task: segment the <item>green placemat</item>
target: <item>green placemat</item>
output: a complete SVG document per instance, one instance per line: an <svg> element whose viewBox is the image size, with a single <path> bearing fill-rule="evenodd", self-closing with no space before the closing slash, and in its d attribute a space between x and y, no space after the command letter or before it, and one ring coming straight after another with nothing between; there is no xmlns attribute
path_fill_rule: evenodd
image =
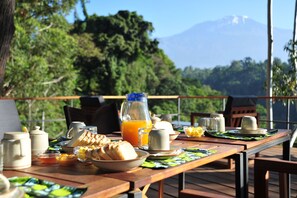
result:
<svg viewBox="0 0 297 198"><path fill-rule="evenodd" d="M237 130L228 130L224 132L206 131L205 130L205 135L208 136L221 138L230 139L239 140L250 141L261 140L271 136L277 132L279 130L275 129L272 129L274 130L268 130L266 134L265 135L249 136L240 135L239 133L237 134L235 133L239 131Z"/></svg>
<svg viewBox="0 0 297 198"><path fill-rule="evenodd" d="M42 180L36 178L30 177L10 177L12 178L8 178L9 182L22 189L26 194L25 193L25 198L37 197L37 198L41 197L56 198L64 197L62 198L75 198L80 197L86 192L87 188L79 188L68 186L66 186L60 185L50 181Z"/></svg>
<svg viewBox="0 0 297 198"><path fill-rule="evenodd" d="M155 160L149 159L148 159L140 166L147 168L155 168L153 169L166 168L173 167L184 163L199 159L213 154L217 152L216 150L193 148L187 148L189 149L184 149L184 152L177 156L168 158L168 159L159 160L153 159Z"/></svg>

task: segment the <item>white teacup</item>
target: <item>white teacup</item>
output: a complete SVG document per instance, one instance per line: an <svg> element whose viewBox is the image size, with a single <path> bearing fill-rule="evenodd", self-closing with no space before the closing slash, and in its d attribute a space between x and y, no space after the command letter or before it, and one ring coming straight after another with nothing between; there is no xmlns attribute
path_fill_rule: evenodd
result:
<svg viewBox="0 0 297 198"><path fill-rule="evenodd" d="M73 123L72 121L69 127L69 130L67 131L66 136L68 139L72 139L75 135L76 134L85 128L86 126L84 122L74 121Z"/></svg>
<svg viewBox="0 0 297 198"><path fill-rule="evenodd" d="M244 116L242 119L241 123L241 127L242 131L246 132L250 131L254 131L258 129L257 122L256 118L252 116Z"/></svg>

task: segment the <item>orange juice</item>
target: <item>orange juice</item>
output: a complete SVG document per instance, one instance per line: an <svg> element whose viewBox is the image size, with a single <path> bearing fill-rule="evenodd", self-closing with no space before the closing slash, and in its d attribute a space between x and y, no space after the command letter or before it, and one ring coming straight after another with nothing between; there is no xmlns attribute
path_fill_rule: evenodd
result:
<svg viewBox="0 0 297 198"><path fill-rule="evenodd" d="M152 127L152 123L149 119L149 121L143 120L130 120L128 121L123 121L121 127L122 134L123 140L125 140L129 142L134 146L138 146L138 129L141 128L150 128ZM146 136L144 136L142 140L142 142L148 142L148 137ZM146 141L145 139L146 137Z"/></svg>

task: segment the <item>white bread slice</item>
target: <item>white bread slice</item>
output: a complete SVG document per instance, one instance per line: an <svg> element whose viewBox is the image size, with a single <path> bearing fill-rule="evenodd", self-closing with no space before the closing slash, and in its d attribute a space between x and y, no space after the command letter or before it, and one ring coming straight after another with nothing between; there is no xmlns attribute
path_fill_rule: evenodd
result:
<svg viewBox="0 0 297 198"><path fill-rule="evenodd" d="M92 159L101 160L101 158L99 154L98 153L100 148L92 150L91 155Z"/></svg>
<svg viewBox="0 0 297 198"><path fill-rule="evenodd" d="M117 159L117 155L114 154L113 150L115 145L119 143L116 142L112 142L108 144L104 147L104 149L107 155L111 157L111 159L116 160Z"/></svg>
<svg viewBox="0 0 297 198"><path fill-rule="evenodd" d="M112 158L106 153L105 148L106 146L107 148L107 145L103 147L102 146L99 150L98 148L98 153L100 157L100 159L105 160L112 160Z"/></svg>

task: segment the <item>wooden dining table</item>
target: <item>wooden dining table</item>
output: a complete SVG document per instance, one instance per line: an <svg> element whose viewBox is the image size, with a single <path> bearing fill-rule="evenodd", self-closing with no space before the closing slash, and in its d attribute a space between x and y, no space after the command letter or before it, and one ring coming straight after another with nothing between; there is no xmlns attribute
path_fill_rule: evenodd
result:
<svg viewBox="0 0 297 198"><path fill-rule="evenodd" d="M176 140L172 142L172 146L183 148L194 148L215 150L216 152L210 155L172 167L159 169L155 169L139 167L125 172L113 172L102 170L91 164L80 163L76 163L75 166L63 167L56 165L47 166L41 165L33 165L28 168L17 170L6 170L2 173L7 177L20 176L30 176L55 182L59 184L78 187L87 187L87 190L83 197L109 197L123 193L127 193L133 197L142 196L146 191L150 184L157 182L161 182L165 179L173 176L181 174L187 171L206 164L235 154L243 150L243 146L239 145L215 144L207 142L201 142L182 140ZM162 197L163 192L163 188L160 188L159 197Z"/></svg>
<svg viewBox="0 0 297 198"><path fill-rule="evenodd" d="M205 136L197 138L191 137L187 137L182 133L178 138L178 140L190 141L194 141L198 143L204 143L223 144L236 146L242 146L243 150L231 156L234 159L235 163L236 187L236 197L242 197L240 198L248 197L248 182L249 184L248 171L249 157L253 155L257 154L262 151L277 145L282 144L283 149L282 158L286 160L290 160L290 146L291 130L285 129L278 129L278 131L272 135L268 137L264 138L260 140L246 141L242 140L230 139L214 137ZM229 129L235 129L233 128L226 128Z"/></svg>

